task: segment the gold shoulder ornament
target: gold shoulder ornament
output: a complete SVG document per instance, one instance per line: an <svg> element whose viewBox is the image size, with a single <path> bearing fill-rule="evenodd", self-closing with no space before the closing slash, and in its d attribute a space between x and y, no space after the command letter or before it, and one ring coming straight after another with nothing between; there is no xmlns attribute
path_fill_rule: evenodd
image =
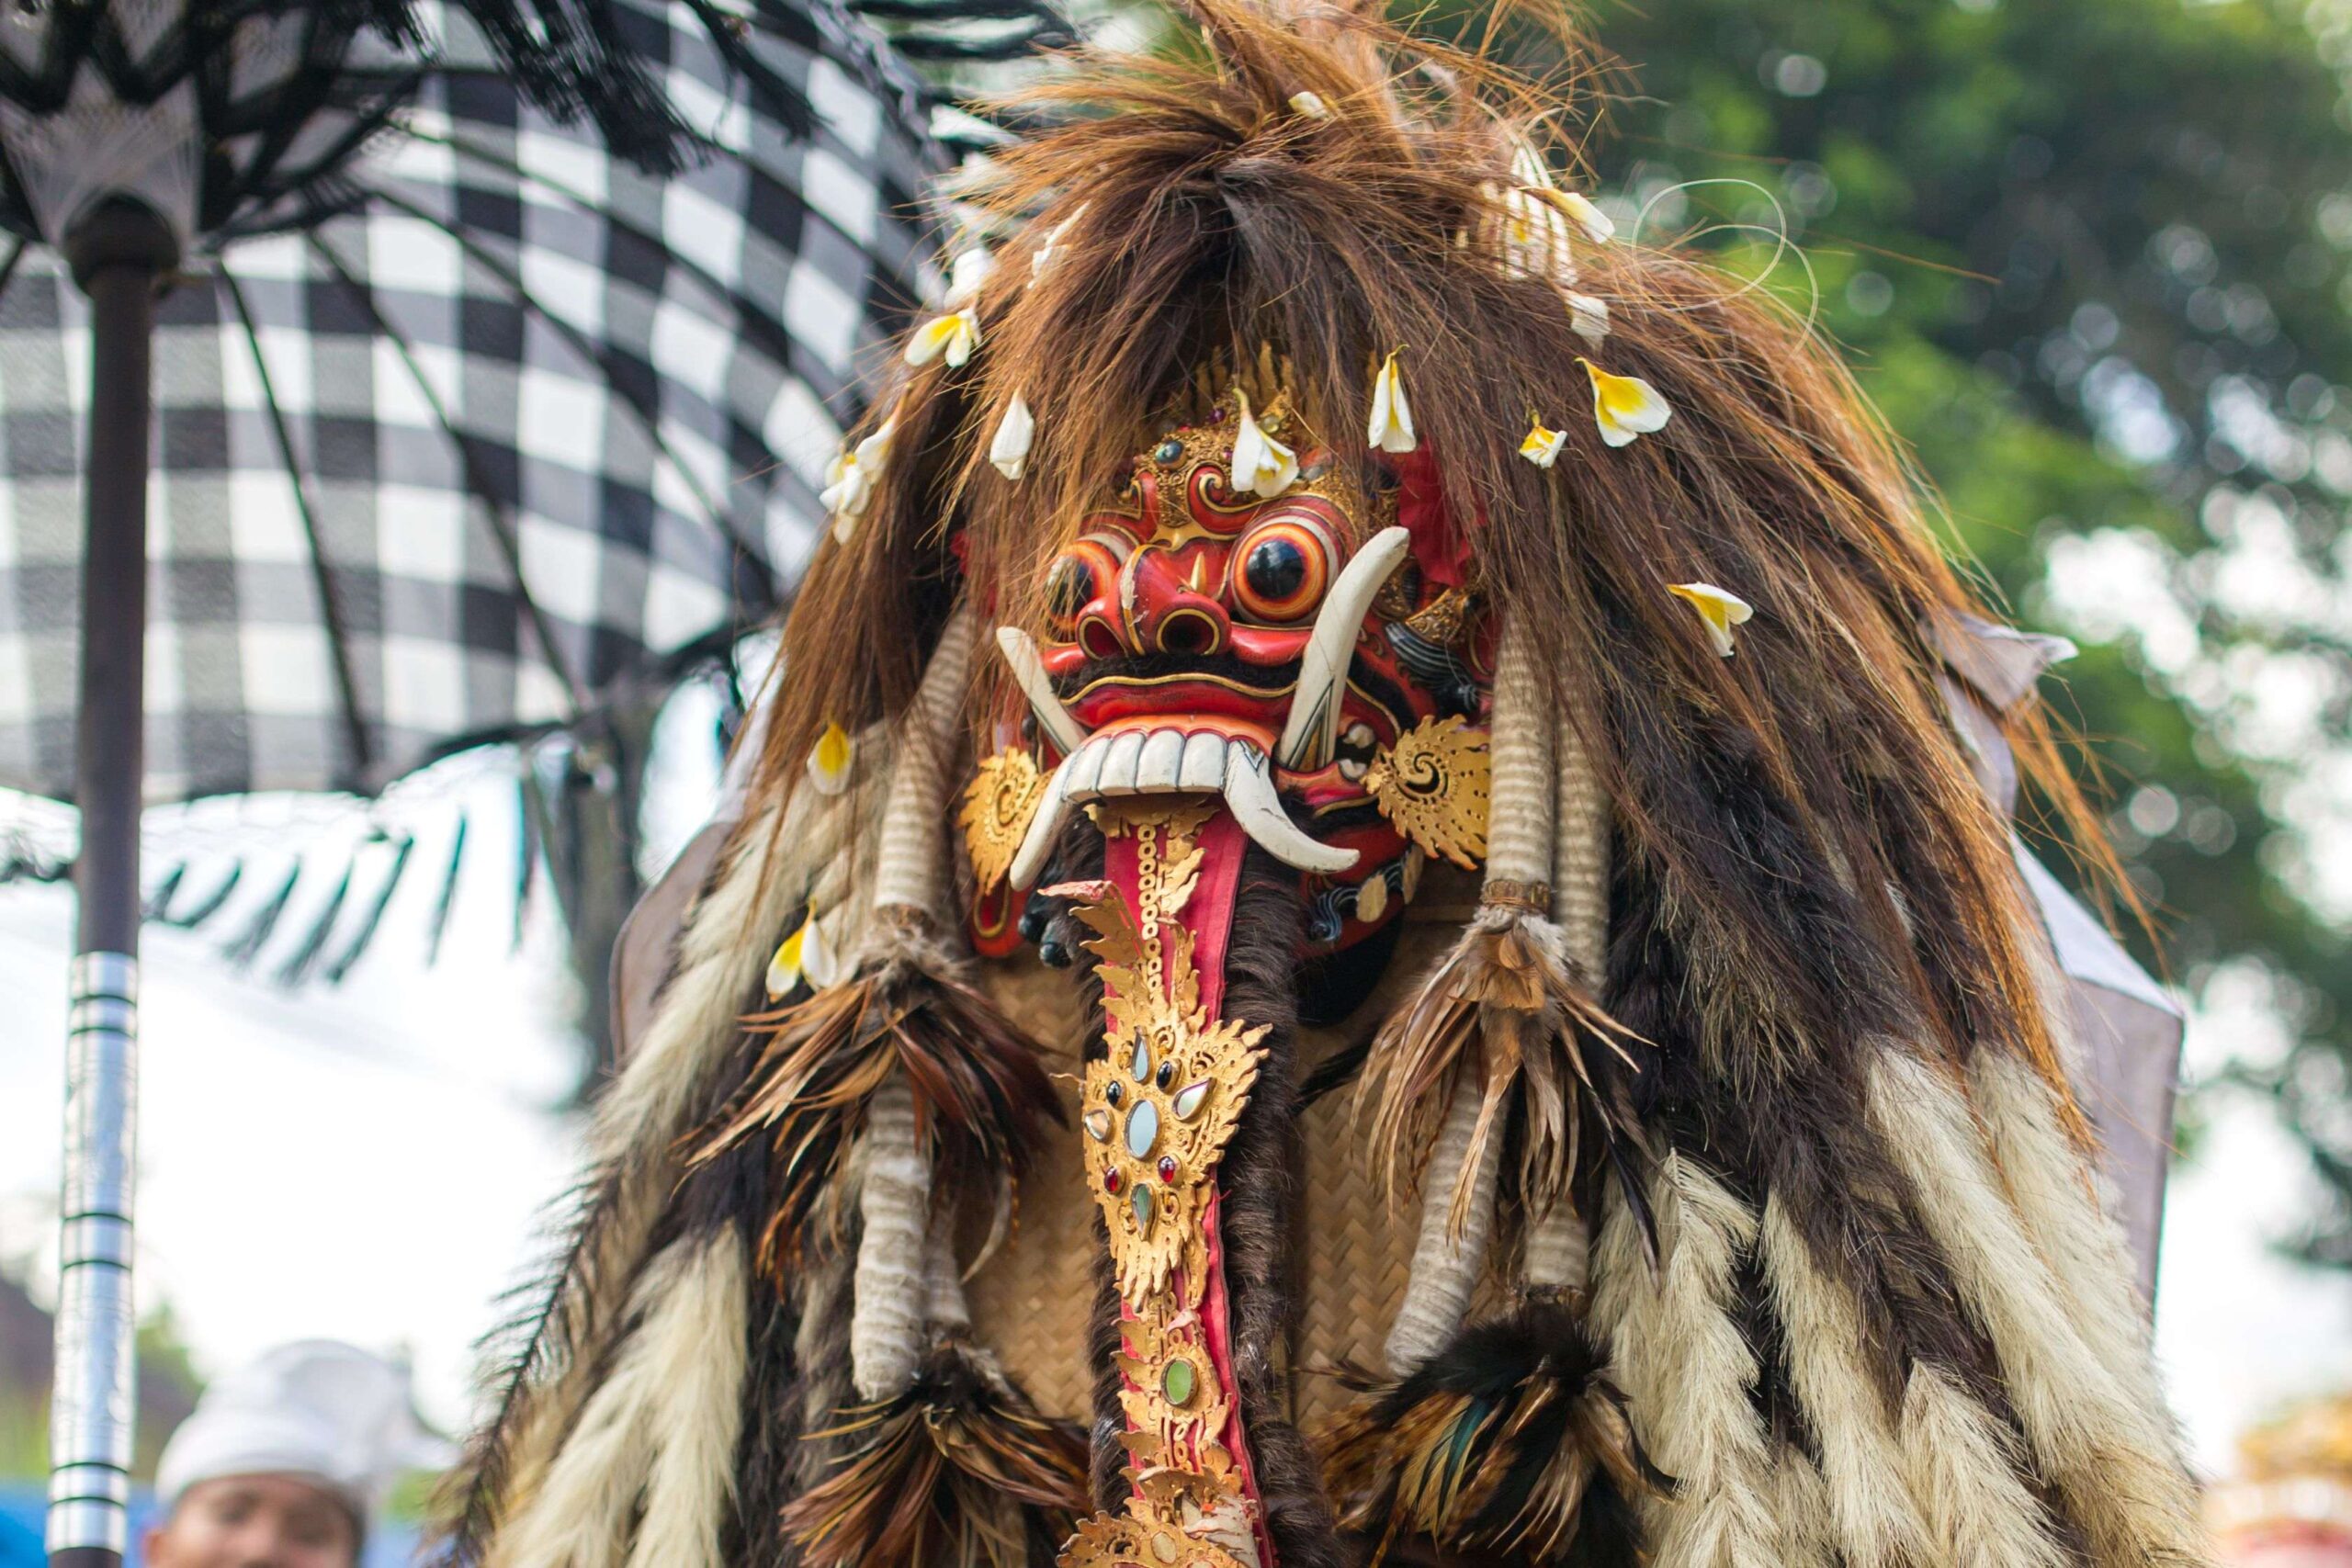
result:
<svg viewBox="0 0 2352 1568"><path fill-rule="evenodd" d="M966 788L958 819L980 892L989 892L1005 877L1044 795L1045 781L1029 751L1010 746L981 761L975 777Z"/></svg>
<svg viewBox="0 0 2352 1568"><path fill-rule="evenodd" d="M1487 732L1471 727L1459 716L1425 719L1376 756L1363 783L1380 812L1426 853L1444 857L1467 870L1486 855L1491 771Z"/></svg>

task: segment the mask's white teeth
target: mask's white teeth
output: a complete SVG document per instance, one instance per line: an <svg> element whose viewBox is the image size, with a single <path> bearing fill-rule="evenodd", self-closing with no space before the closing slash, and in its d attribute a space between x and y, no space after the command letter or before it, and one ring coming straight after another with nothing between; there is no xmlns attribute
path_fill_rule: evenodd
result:
<svg viewBox="0 0 2352 1568"><path fill-rule="evenodd" d="M1113 737L1104 749L1100 773L1091 784L1093 793L1107 796L1138 794L1137 769L1145 745L1146 734L1139 730L1128 730Z"/></svg>
<svg viewBox="0 0 2352 1568"><path fill-rule="evenodd" d="M1054 692L1032 637L1017 627L1003 625L997 629L996 638L1001 652L1045 733L1066 756L1075 752L1086 739L1088 731L1069 713Z"/></svg>
<svg viewBox="0 0 2352 1568"><path fill-rule="evenodd" d="M1238 739L1227 742L1223 795L1238 824L1252 840L1285 863L1306 871L1334 873L1351 869L1360 859L1359 852L1323 844L1297 827L1284 812L1274 786L1267 756L1254 746Z"/></svg>
<svg viewBox="0 0 2352 1568"><path fill-rule="evenodd" d="M1069 797L1069 779L1078 758L1073 757L1060 764L1046 780L1045 792L1007 874L1013 888L1023 891L1034 886L1044 868L1046 861L1058 840L1074 804Z"/></svg>
<svg viewBox="0 0 2352 1568"><path fill-rule="evenodd" d="M1060 771L1068 775L1067 792L1072 803L1082 804L1094 799L1099 792L1097 787L1110 743L1107 738L1091 737L1064 763Z"/></svg>
<svg viewBox="0 0 2352 1568"><path fill-rule="evenodd" d="M1184 741L1177 782L1177 788L1191 791L1221 791L1226 773L1226 742L1224 738L1209 733L1200 733Z"/></svg>
<svg viewBox="0 0 2352 1568"><path fill-rule="evenodd" d="M1285 769L1306 773L1328 765L1333 752L1340 709L1340 694L1363 623L1378 592L1409 548L1410 536L1402 526L1392 526L1373 536L1344 568L1327 595L1304 653L1295 693L1274 756Z"/></svg>
<svg viewBox="0 0 2352 1568"><path fill-rule="evenodd" d="M1180 730L1165 729L1151 732L1141 750L1135 773L1135 787L1138 794L1149 794L1174 790L1180 787L1182 762L1187 739Z"/></svg>

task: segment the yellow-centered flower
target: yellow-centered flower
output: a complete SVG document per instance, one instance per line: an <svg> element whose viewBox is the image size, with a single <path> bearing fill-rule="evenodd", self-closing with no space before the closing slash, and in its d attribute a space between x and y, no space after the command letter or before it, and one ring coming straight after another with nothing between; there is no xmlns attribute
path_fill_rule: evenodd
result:
<svg viewBox="0 0 2352 1568"><path fill-rule="evenodd" d="M1529 187L1514 187L1501 195L1494 230L1498 250L1508 275L1515 278L1538 278L1564 288L1576 281L1577 273L1566 220L1552 199L1555 193Z"/></svg>
<svg viewBox="0 0 2352 1568"><path fill-rule="evenodd" d="M1593 384L1596 420L1605 445L1623 448L1643 434L1661 430L1671 419L1672 408L1652 386L1639 378L1618 376L1602 370L1588 359L1580 359Z"/></svg>
<svg viewBox="0 0 2352 1568"><path fill-rule="evenodd" d="M800 957L802 975L813 990L823 990L841 977L842 965L832 935L812 905L803 929L805 933Z"/></svg>
<svg viewBox="0 0 2352 1568"><path fill-rule="evenodd" d="M1539 419L1532 422L1530 430L1519 447L1520 454L1539 468L1548 469L1554 466L1564 446L1566 439L1566 432L1546 428Z"/></svg>
<svg viewBox="0 0 2352 1568"><path fill-rule="evenodd" d="M888 421L852 448L842 450L829 463L819 499L833 518L832 532L837 543L846 546L853 536L855 521L865 513L887 461L888 445L895 421Z"/></svg>
<svg viewBox="0 0 2352 1568"><path fill-rule="evenodd" d="M854 756L854 746L850 736L838 722L829 722L807 758L806 768L809 782L820 793L830 796L840 795L846 787Z"/></svg>
<svg viewBox="0 0 2352 1568"><path fill-rule="evenodd" d="M909 338L904 353L905 362L911 366L923 366L942 357L952 368L965 366L980 341L980 326L975 308L967 305L950 314L933 318L916 330Z"/></svg>
<svg viewBox="0 0 2352 1568"><path fill-rule="evenodd" d="M1731 658L1736 651L1733 627L1749 621L1753 613L1752 605L1730 592L1707 582L1670 585L1670 592L1690 603L1699 613L1714 649L1723 658Z"/></svg>
<svg viewBox="0 0 2352 1568"><path fill-rule="evenodd" d="M1375 379L1367 432L1367 443L1373 448L1392 454L1405 454L1417 449L1418 438L1401 378L1397 353L1390 352Z"/></svg>
<svg viewBox="0 0 2352 1568"><path fill-rule="evenodd" d="M1597 244L1611 242L1615 232L1614 221L1589 199L1578 193L1555 190L1546 191L1547 198L1580 228L1590 242Z"/></svg>
<svg viewBox="0 0 2352 1568"><path fill-rule="evenodd" d="M775 951L765 973L764 988L769 1002L778 1002L797 987L804 975L804 952L814 926L812 918L804 918L803 921Z"/></svg>
<svg viewBox="0 0 2352 1568"><path fill-rule="evenodd" d="M1231 485L1236 493L1250 492L1269 500L1279 495L1298 479L1298 465L1295 452L1264 432L1254 417L1246 393L1237 387L1234 394L1240 421L1232 450Z"/></svg>

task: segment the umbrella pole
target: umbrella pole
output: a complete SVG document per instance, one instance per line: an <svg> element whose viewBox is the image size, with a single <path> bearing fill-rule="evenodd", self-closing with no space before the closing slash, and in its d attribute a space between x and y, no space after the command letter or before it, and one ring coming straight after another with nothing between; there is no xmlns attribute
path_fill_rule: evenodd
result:
<svg viewBox="0 0 2352 1568"><path fill-rule="evenodd" d="M93 379L85 477L86 531L82 585L82 647L75 761L81 834L77 861L78 931L71 979L47 1544L52 1568L119 1568L125 1550L136 1393L131 1258L135 1132L137 954L141 909L139 834L143 773L143 660L146 590L146 498L152 414L151 353L158 287L176 265L177 246L169 226L145 204L113 197L76 222L62 248L92 307Z"/></svg>

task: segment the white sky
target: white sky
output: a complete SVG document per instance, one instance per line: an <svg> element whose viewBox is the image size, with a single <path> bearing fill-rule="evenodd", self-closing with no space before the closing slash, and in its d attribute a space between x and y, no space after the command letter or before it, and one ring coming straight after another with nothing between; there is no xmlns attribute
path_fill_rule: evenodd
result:
<svg viewBox="0 0 2352 1568"><path fill-rule="evenodd" d="M203 1368L217 1371L285 1338L324 1335L413 1355L424 1412L448 1430L467 1424L472 1341L492 1319L492 1298L531 1255L535 1213L571 1175L576 1127L546 1110L565 1081L569 1057L553 1021L569 1003L549 923L542 915L519 954L510 953L511 785L485 778L408 819L424 840L373 952L341 989L314 986L294 996L227 970L208 938L150 928L144 978L140 1214L142 1282L169 1298ZM2282 1399L2352 1381L2352 1282L2295 1269L2266 1246L2292 1224L2304 1179L2297 1155L2258 1105L2242 1100L2215 1106L2210 1134L2175 1178L2163 1269L2158 1339L2169 1385L2204 1469L2226 1472L2237 1431ZM0 889L0 993L13 1002L0 1032L0 1258L47 1255L53 1206L70 897L62 889ZM2235 1052L2259 1059L2277 1050L2277 1033L2256 1002L2224 988L2192 1033L2191 1066L2207 1073ZM423 932L458 799L471 807L469 880L436 968L422 967ZM707 798L707 778L673 774L656 782L657 834L673 845Z"/></svg>

